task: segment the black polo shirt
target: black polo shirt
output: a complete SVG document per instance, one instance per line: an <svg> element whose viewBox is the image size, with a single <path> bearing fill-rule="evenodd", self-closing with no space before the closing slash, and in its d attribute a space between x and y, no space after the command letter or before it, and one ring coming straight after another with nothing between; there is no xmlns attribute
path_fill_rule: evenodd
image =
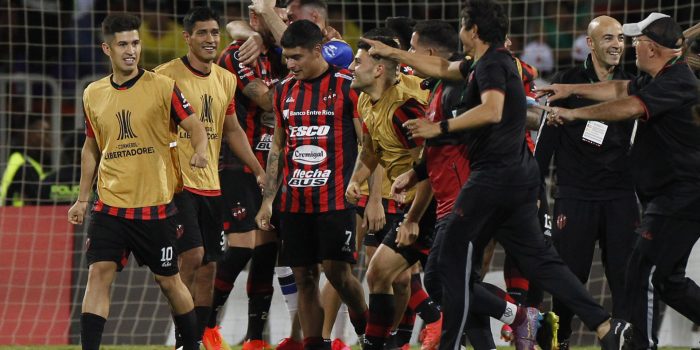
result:
<svg viewBox="0 0 700 350"><path fill-rule="evenodd" d="M505 95L501 122L470 130L464 135L468 149L471 171L469 184L497 187L527 187L539 185L539 171L525 141L526 101L522 80L511 55L501 44L493 44L481 58L469 67L470 61L463 61L460 69L467 78L467 88L465 98L465 109L458 111L458 114L482 104L481 93L490 90L495 90Z"/></svg>
<svg viewBox="0 0 700 350"><path fill-rule="evenodd" d="M551 157L554 156L557 175L555 198L571 198L585 200L606 200L630 196L634 189L631 174L631 160L630 156L631 138L635 121L605 122L578 120L558 127L544 124L539 132L535 154L541 174L547 174ZM586 84L599 82L590 53L584 64L557 73L551 83L574 84ZM578 96L571 96L565 99L552 102L551 106L573 109L593 105L599 102L582 98ZM618 67L613 71L612 80L630 80L635 77Z"/></svg>
<svg viewBox="0 0 700 350"><path fill-rule="evenodd" d="M640 118L637 137L632 154L637 193L645 206L645 213L666 215L700 221L700 120L693 117L691 107L699 102L697 86L698 82L683 59L677 58L670 61L654 78L645 74L630 82L627 93L636 98L644 105L645 115Z"/></svg>

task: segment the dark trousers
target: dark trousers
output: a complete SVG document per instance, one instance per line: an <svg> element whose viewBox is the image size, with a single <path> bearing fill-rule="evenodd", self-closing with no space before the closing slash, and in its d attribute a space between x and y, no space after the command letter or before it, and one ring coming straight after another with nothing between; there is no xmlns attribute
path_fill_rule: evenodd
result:
<svg viewBox="0 0 700 350"><path fill-rule="evenodd" d="M621 319L624 315L625 302L624 289L626 267L636 239L635 231L639 223L639 208L634 193L630 193L627 197L609 200L590 201L565 198L555 200L552 233L554 245L562 259L581 282L585 284L589 278L596 243L597 241L602 252L602 260L605 270L605 274L612 296L612 316ZM569 339L572 332L571 324L574 314L561 300L554 298L553 303L553 311L560 317L558 337L560 341Z"/></svg>
<svg viewBox="0 0 700 350"><path fill-rule="evenodd" d="M443 286L442 308L443 312L443 328L440 350L459 350L461 335L466 323L471 304L475 308L482 303L481 297L474 294L475 279L471 275L478 275L484 248L491 238L495 237L516 262L518 266L527 278L562 300L578 315L589 328L594 329L610 316L594 301L577 278L569 270L551 245L546 244L538 221L536 199L540 187L526 188L494 188L468 183L461 191L454 208L448 219L447 227L439 245L438 268Z"/></svg>
<svg viewBox="0 0 700 350"><path fill-rule="evenodd" d="M643 217L642 223L638 230L639 235L628 265L626 284L626 292L630 322L634 325L634 349L655 349L658 342L657 334L660 323L658 300L661 300L696 324L700 322L700 287L685 275L686 266L693 246L700 237L700 221L683 220L666 216L648 214Z"/></svg>

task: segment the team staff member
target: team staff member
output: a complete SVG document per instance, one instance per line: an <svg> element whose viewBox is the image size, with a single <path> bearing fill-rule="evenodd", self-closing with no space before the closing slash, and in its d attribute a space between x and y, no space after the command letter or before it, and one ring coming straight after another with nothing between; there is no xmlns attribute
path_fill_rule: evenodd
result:
<svg viewBox="0 0 700 350"><path fill-rule="evenodd" d="M248 327L243 346L244 350L258 349L270 347L263 339L263 332L273 293L272 279L277 258L277 234L273 231L258 231L253 217L261 205L262 197L253 167L244 164L238 156L224 146L218 170L222 186L224 230L228 247L223 258L217 264L217 275L214 290L213 311L205 330L204 345L215 344L222 338L217 326L219 313L226 302L240 272L251 262L246 289L248 296ZM264 168L274 129L274 120L270 86L274 85L282 74L281 57L274 51L272 35L261 20L251 10L249 21L256 34L264 38L264 53L260 55L254 65L248 66L239 61L242 41L238 40L231 42L218 59L218 64L236 76L236 115L245 135L241 138L248 142L259 164Z"/></svg>
<svg viewBox="0 0 700 350"><path fill-rule="evenodd" d="M360 283L351 271L351 264L355 262L354 211L342 196L348 184L358 147L359 122L356 110L357 94L349 87L352 81L351 72L326 63L321 53L323 36L319 27L306 19L291 23L283 35L281 42L291 75L276 86L273 102L277 124L268 160L267 172L268 180L256 221L261 229L269 230L273 202L280 184L279 174L284 181L280 203L281 260L293 268L299 294L299 315L304 337L304 349L318 349L330 347L322 337L323 311L319 301L319 263L323 265L324 272L348 307L351 321L358 335L364 333L367 309Z"/></svg>
<svg viewBox="0 0 700 350"><path fill-rule="evenodd" d="M413 54L413 60L399 51L376 47L369 53L398 59L420 71L425 67L435 65L438 70L450 70L452 75L470 71L465 100L467 109L455 118L436 123L423 119L411 120L405 123L413 137L433 138L441 134L468 130L466 142L469 154L471 172L469 179L461 191L449 218L438 260L443 286L443 334L439 349L459 349L462 330L471 305L478 306L483 299L474 293L479 283L470 277L481 265L483 247L494 236L512 256L527 277L554 295L565 299L590 329L595 330L605 349L619 348L629 336L629 324L620 320L611 320L606 312L590 296L557 255L554 248L546 245L537 218L537 198L540 182L537 166L525 142L526 100L522 82L510 53L503 47L509 21L502 7L497 2L486 0L468 2L462 13L460 36L462 43L474 59L471 69L456 62L451 63L441 58ZM527 309L520 317L531 317L531 310Z"/></svg>
<svg viewBox="0 0 700 350"><path fill-rule="evenodd" d="M639 222L638 206L632 182L629 152L635 121L627 120L613 123L603 123L596 121L577 121L559 128L543 123L538 138L535 157L539 164L541 174L547 174L552 155L554 157L557 174L552 233L554 244L560 256L582 283L587 283L597 240L602 248L602 258L613 301L612 317L620 318L624 316L624 273L635 239L634 229ZM629 80L633 77L618 66L624 49L624 38L621 24L609 16L599 16L589 23L587 40L591 53L583 64L558 73L553 79L554 83L586 84L609 80ZM553 301L553 310L560 318L558 337L561 350L568 349L573 313L556 297ZM576 108L596 104L592 100L571 96L563 100L555 101L550 105L568 108Z"/></svg>
<svg viewBox="0 0 700 350"><path fill-rule="evenodd" d="M220 39L219 16L207 7L196 7L189 10L183 19L184 37L189 49L187 54L155 68L155 72L175 79L184 95L192 97L192 106L198 111L208 137L208 155L211 161L205 170L196 170L186 167L182 168L184 190L174 197L179 212L176 218L184 231L178 238L179 265L183 281L188 287L194 299L200 339L212 310L212 297L216 262L221 257L223 249L221 210L221 193L218 172L219 151L222 145L222 136L226 137L228 147L249 165L260 179L258 183L264 183L264 171L253 154L235 115L234 93L236 89L236 78L226 70L214 64ZM181 163L185 163L195 151L186 142L191 136L181 129L178 135L178 155Z"/></svg>
<svg viewBox="0 0 700 350"><path fill-rule="evenodd" d="M377 164L381 164L390 180L409 169L413 161L417 160L422 147L422 140L411 140L400 125L407 120L424 116L428 93L420 88L421 78L398 74L398 62L368 56L367 50L371 47L361 41L355 59L350 67L354 77L352 87L362 92L358 100L358 109L363 119L363 146L346 192L347 201L355 202L361 198L360 184L366 180L376 168ZM395 302L394 289L409 288L410 267L421 259L425 262L432 238L432 227L434 223L434 207L432 207L432 223L428 214L422 225L421 239L415 242L396 236L396 229L401 220L385 224L391 228L385 232L375 232L375 236L386 233L385 237L376 237L381 244L372 258L367 273L367 278L370 289L370 316L363 348L368 349L382 349L392 328L404 313L408 300L404 297L400 304ZM425 205L413 211L420 216L432 199L429 184L425 183L418 191L409 193L404 203L413 203L414 195L423 200ZM364 35L398 47L394 40L395 32L386 30L376 29ZM428 323L439 321L440 315L436 308L432 319Z"/></svg>
<svg viewBox="0 0 700 350"><path fill-rule="evenodd" d="M113 74L92 83L85 89L83 99L86 118L86 139L82 149L80 191L78 199L68 212L69 223L82 224L95 175L97 175L97 190L99 198L95 203L86 241L86 252L89 270L81 317L81 340L83 349L98 350L109 309L110 289L116 273L123 268L130 253L133 252L140 264L148 265L172 309L176 326L181 330L184 349L198 350L195 315L191 296L178 274L176 241L175 206L172 201L175 190L179 183L179 170L174 162L171 144L176 138L175 132L177 124L191 134L191 144L195 151L188 162L191 167L206 168L208 163L207 136L204 128L172 79L138 68L141 49L139 34L140 18L127 14L111 14L102 22L103 52L110 58Z"/></svg>
<svg viewBox="0 0 700 350"><path fill-rule="evenodd" d="M695 323L700 323L700 289L696 283L685 276L685 269L691 249L700 236L700 137L700 125L692 113L692 107L699 102L697 81L682 57L683 34L677 23L669 16L659 13L653 13L641 22L623 25L623 33L633 38L637 59L637 67L646 74L631 81L608 81L595 84L575 85L559 84L541 89L543 93L553 94L549 100L559 100L575 94L593 100L606 102L586 107L571 109L556 107L549 108L549 118L555 123L580 120L597 120L613 122L639 118L638 132L632 151L632 169L637 193L644 208L642 222L637 231L639 235L627 268L626 301L630 320L634 325L634 349L656 348L659 323L658 304L659 298Z"/></svg>

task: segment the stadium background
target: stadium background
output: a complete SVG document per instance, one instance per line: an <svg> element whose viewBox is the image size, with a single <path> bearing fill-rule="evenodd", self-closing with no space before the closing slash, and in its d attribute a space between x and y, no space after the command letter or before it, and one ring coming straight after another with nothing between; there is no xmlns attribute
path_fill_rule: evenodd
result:
<svg viewBox="0 0 700 350"><path fill-rule="evenodd" d="M82 249L85 238L84 226L72 227L66 221L67 206L77 193L79 173L79 151L83 141L82 91L85 85L109 73L109 62L99 48L99 25L108 12L128 11L140 15L145 22L141 34L144 47L141 62L147 68L185 54L186 47L180 33L182 15L193 5L207 5L217 9L226 20L247 18L247 1L73 0L0 0L0 169L4 171L10 153L29 149L24 140L31 134L30 121L41 117L49 123L50 130L40 134L48 141L41 147L40 163L51 173L40 185L21 178L23 186L40 186L37 197L28 199L23 207L0 206L0 344L76 344L79 339L79 314L87 271ZM672 15L685 29L700 20L700 10L696 11L695 0L639 1L627 0L561 1L503 1L511 20L511 36L514 52L540 68L544 82L555 71L580 63L585 54L580 43L588 22L597 15L609 14L623 23L640 20L653 10ZM132 261L130 266L117 277L112 297L112 306L104 337L104 344L162 344L167 341L171 320L166 302L145 268L136 268ZM460 2L445 0L342 1L328 0L330 23L354 47L362 32L383 24L387 16L407 16L417 19L445 19L457 28ZM671 345L682 345L691 335L693 326L679 321L678 325L662 326L662 340ZM610 300L600 264L595 262L588 287L597 300L609 308ZM237 289L237 317L229 312L224 323L238 329L245 329L245 296ZM594 343L593 335L577 323L572 343L585 346ZM499 280L504 253L499 248L491 266L493 280ZM634 52L628 44L623 64L625 69L635 72ZM274 303L271 317L287 317L282 304ZM281 323L271 320L270 341L278 341L273 336L287 331L275 329ZM700 260L689 266L689 272L700 276ZM676 322L669 311L669 322ZM222 38L222 48L229 39Z"/></svg>

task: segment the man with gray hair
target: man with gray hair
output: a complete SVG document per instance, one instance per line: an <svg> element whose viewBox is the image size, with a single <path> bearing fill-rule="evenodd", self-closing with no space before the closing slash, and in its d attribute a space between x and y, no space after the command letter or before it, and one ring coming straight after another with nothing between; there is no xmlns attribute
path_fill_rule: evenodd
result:
<svg viewBox="0 0 700 350"><path fill-rule="evenodd" d="M700 287L685 275L685 269L692 248L700 236L700 143L700 123L693 115L692 108L699 100L696 80L682 56L684 37L679 25L669 16L659 13L653 13L642 21L623 25L623 33L633 38L638 68L645 74L632 81L609 81L596 84L563 85L557 84L541 89L541 95L548 94L551 101L575 95L594 100L606 102L583 108L571 109L547 107L549 123L558 124L579 120L619 121L640 118L638 133L632 151L632 166L637 194L644 208L642 222L637 231L638 237L628 265L626 284L626 300L629 309L627 317L634 325L634 348L656 349L658 341L657 334L660 323L658 304L659 299L695 323L700 323Z"/></svg>

